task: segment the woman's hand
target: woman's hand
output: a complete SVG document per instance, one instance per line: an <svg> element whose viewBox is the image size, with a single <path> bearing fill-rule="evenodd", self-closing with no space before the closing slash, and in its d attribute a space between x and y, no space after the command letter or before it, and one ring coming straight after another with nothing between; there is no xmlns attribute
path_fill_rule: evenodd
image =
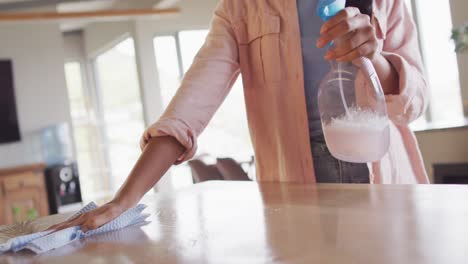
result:
<svg viewBox="0 0 468 264"><path fill-rule="evenodd" d="M153 187L182 154L186 148L180 144L175 138L167 136L165 137L155 137L148 142L142 154L127 179L118 192L112 201L96 209L83 214L78 217L57 225L52 226L47 230L53 230L57 231L74 226L81 226L82 231L86 231L95 229L113 220L127 210L136 205L143 195Z"/></svg>
<svg viewBox="0 0 468 264"><path fill-rule="evenodd" d="M334 41L335 47L327 51L325 58L327 60L335 60L341 62L351 62L360 57L366 57L371 60L379 77L385 94L399 94L399 75L391 64L382 54L378 52L378 42L375 29L372 24L369 16L360 13L359 8L350 7L346 8L324 24L321 29L321 36L317 42L317 47L322 48L332 41Z"/></svg>
<svg viewBox="0 0 468 264"><path fill-rule="evenodd" d="M49 227L48 230L59 231L70 227L77 226L81 226L81 230L84 232L98 228L103 225L111 221L121 215L125 211L130 208L123 206L116 202L110 202L106 204L91 211L85 213L77 217L56 225Z"/></svg>
<svg viewBox="0 0 468 264"><path fill-rule="evenodd" d="M360 57L366 57L373 60L378 50L378 43L374 27L371 23L369 16L360 13L359 9L354 7L348 7L342 11L328 21L322 26L321 31L322 36L317 40L317 47L322 48L332 41L335 43L335 47L326 53L325 59L346 62L355 60Z"/></svg>

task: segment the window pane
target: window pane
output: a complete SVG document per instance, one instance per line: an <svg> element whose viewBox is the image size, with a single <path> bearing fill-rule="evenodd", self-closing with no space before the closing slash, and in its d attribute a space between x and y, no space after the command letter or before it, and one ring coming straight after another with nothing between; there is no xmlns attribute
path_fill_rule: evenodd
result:
<svg viewBox="0 0 468 264"><path fill-rule="evenodd" d="M253 153L247 122L242 83L240 77L232 88L232 90L199 139L199 144L198 155L205 156L209 156L213 158L222 157L230 157L240 161L249 161ZM195 56L205 41L208 31L206 30L199 30L197 31L183 31L179 34L182 58L184 70L188 69L192 63Z"/></svg>
<svg viewBox="0 0 468 264"><path fill-rule="evenodd" d="M249 161L254 152L251 143L246 114L243 89L241 78L239 78L234 85L229 95L211 121L203 134L199 137L199 146L198 155L208 155L214 158L223 157L228 157L233 158L238 161Z"/></svg>
<svg viewBox="0 0 468 264"><path fill-rule="evenodd" d="M81 68L79 63L77 62L71 62L65 64L66 81L68 89L69 99L72 100L83 100L83 86L81 74Z"/></svg>
<svg viewBox="0 0 468 264"><path fill-rule="evenodd" d="M180 84L180 79L181 75L180 71L177 51L176 40L174 36L162 36L154 38L154 46L157 66L159 75L161 94L163 102L163 107L166 108L172 98L175 94Z"/></svg>
<svg viewBox="0 0 468 264"><path fill-rule="evenodd" d="M77 62L71 62L65 64L66 81L67 85L70 104L71 114L74 119L82 117L86 117L86 109L84 100L83 87L80 64Z"/></svg>
<svg viewBox="0 0 468 264"><path fill-rule="evenodd" d="M65 63L65 72L70 104L70 108L72 119L74 140L76 148L77 160L80 176L80 181L84 200L92 200L96 194L110 191L109 178L107 172L106 164L103 155L99 138L98 130L92 116L93 112L88 103L89 99L85 93L82 78L82 73L80 63L76 62Z"/></svg>
<svg viewBox="0 0 468 264"><path fill-rule="evenodd" d="M188 70L192 63L194 58L204 43L209 31L207 30L191 30L189 31L182 31L179 33L179 37L181 45L181 53L184 73Z"/></svg>
<svg viewBox="0 0 468 264"><path fill-rule="evenodd" d="M113 190L118 189L128 175L140 154L138 143L144 128L143 113L138 80L134 48L134 43L132 38L128 38L111 49L96 58L96 67L98 79L98 88L100 92L100 103L103 111L107 143L107 148L111 169Z"/></svg>
<svg viewBox="0 0 468 264"><path fill-rule="evenodd" d="M431 1L417 0L417 10L425 64L430 85L431 99L431 110L432 121L439 122L448 123L463 119L462 102L460 92L460 87L458 67L456 55L454 51L454 45L450 39L452 24L450 5L449 0Z"/></svg>

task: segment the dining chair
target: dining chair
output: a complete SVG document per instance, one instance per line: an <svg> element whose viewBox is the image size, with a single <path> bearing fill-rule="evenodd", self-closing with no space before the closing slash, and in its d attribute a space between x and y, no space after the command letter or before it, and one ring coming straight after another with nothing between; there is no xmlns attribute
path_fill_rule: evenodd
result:
<svg viewBox="0 0 468 264"><path fill-rule="evenodd" d="M223 180L223 178L216 165L208 165L203 162L204 161L198 160L193 160L188 162L189 165L191 169L193 181L195 183L199 183L212 180Z"/></svg>
<svg viewBox="0 0 468 264"><path fill-rule="evenodd" d="M250 181L250 180L246 172L242 169L241 165L231 158L218 158L217 161L216 166L217 168L221 174L224 180L235 181Z"/></svg>

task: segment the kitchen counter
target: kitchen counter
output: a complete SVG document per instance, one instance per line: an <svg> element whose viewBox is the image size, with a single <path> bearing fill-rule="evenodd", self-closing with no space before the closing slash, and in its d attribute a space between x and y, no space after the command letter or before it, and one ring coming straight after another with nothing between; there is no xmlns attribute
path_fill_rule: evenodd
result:
<svg viewBox="0 0 468 264"><path fill-rule="evenodd" d="M151 223L140 228L133 227L83 240L54 251L38 256L25 252L0 256L0 263L79 263L290 263L409 263L413 264L444 263L468 263L468 187L463 186L359 185L330 185L258 184L250 182L208 182L168 195L145 198ZM60 217L55 216L50 224L57 222Z"/></svg>

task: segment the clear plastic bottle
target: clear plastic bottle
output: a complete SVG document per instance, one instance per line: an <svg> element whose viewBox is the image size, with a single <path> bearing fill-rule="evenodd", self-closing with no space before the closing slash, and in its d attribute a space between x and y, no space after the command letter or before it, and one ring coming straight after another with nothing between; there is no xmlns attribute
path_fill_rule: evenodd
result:
<svg viewBox="0 0 468 264"><path fill-rule="evenodd" d="M360 58L358 67L352 63L344 63L332 62L330 71L321 82L318 94L318 102L325 139L331 154L338 159L349 162L361 163L378 161L387 153L390 141L389 122L384 94L380 82L371 62L365 58Z"/></svg>
<svg viewBox="0 0 468 264"><path fill-rule="evenodd" d="M387 113L385 98L379 79L371 62L366 58L360 58L353 62L331 62L331 70L323 79L320 85L318 95L318 102L322 125L326 142L331 154L338 159L349 162L361 163L378 161L387 153L390 142L390 123ZM317 14L326 22L346 7L346 0L318 0Z"/></svg>

